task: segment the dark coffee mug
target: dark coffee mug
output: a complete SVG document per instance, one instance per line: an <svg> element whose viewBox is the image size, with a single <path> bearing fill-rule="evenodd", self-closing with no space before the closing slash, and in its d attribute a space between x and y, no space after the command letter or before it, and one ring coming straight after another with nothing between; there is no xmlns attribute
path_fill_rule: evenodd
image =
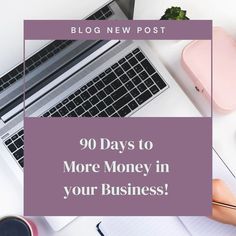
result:
<svg viewBox="0 0 236 236"><path fill-rule="evenodd" d="M38 232L36 227L34 223L31 221L25 218L18 216L9 216L0 219L0 236L38 236Z"/></svg>

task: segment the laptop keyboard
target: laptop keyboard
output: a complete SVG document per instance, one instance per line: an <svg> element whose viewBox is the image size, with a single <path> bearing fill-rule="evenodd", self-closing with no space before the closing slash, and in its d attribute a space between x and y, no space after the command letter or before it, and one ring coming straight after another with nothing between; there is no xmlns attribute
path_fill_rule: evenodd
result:
<svg viewBox="0 0 236 236"><path fill-rule="evenodd" d="M70 40L56 40L51 43L45 47L37 53L25 61L25 73L26 75L42 64L71 44L74 41ZM9 72L7 74L0 78L0 92L1 92L6 89L11 85L22 78L24 74L24 72L23 63L22 63Z"/></svg>
<svg viewBox="0 0 236 236"><path fill-rule="evenodd" d="M168 86L159 75L156 70L149 61L140 49L137 48L128 54L85 85L52 107L41 116L44 117L124 117L128 115L137 108L151 98L168 87ZM4 142L5 144L22 167L24 166L23 159L23 130L20 131Z"/></svg>
<svg viewBox="0 0 236 236"><path fill-rule="evenodd" d="M14 157L21 166L23 169L24 165L24 159L23 161L24 152L24 133L23 129L16 133L10 138L5 141L5 145L7 146L9 150L13 155Z"/></svg>
<svg viewBox="0 0 236 236"><path fill-rule="evenodd" d="M89 17L88 16L88 20L104 20L108 18L113 15L113 13L110 7L108 6L103 7L101 10L100 10L95 13Z"/></svg>
<svg viewBox="0 0 236 236"><path fill-rule="evenodd" d="M61 51L74 42L73 40L55 40L42 49L34 55L25 61L25 73L26 75L54 56ZM22 63L16 67L0 78L0 92L4 91L6 89L13 84L19 80L23 78L24 72L24 70L23 63ZM104 20L108 18L114 14L109 6L105 6L100 10L96 12L87 19L90 20Z"/></svg>

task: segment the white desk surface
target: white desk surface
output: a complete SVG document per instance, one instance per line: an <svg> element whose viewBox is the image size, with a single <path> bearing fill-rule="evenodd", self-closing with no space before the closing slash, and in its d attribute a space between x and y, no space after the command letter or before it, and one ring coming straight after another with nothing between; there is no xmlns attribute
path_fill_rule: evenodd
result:
<svg viewBox="0 0 236 236"><path fill-rule="evenodd" d="M235 26L236 22L235 8L236 4L235 0L218 1L212 0L199 1L191 0L136 0L135 9L135 19L160 19L166 9L172 6L179 6L183 9L187 10L187 16L191 19L213 19L213 26L221 26L236 39L236 30ZM189 42L185 41L172 41L151 41L150 44L172 75L180 85L182 85L192 101L205 116L208 110L209 112L209 104L203 96L194 89L194 86L180 64L180 56L184 46ZM236 111L229 114L220 114L214 113L213 118L213 145L216 150L223 158L226 163L231 169L236 176Z"/></svg>
<svg viewBox="0 0 236 236"><path fill-rule="evenodd" d="M37 0L33 1L27 0L22 1L16 0L6 1L1 5L0 26L0 31L5 33L1 35L0 41L1 45L0 50L0 74L4 73L17 63L22 60L22 25L23 27L22 19L78 19L82 18L90 12L94 10L100 5L106 2L106 0L62 0L58 1L54 0ZM135 19L156 19L160 18L166 8L173 5L180 6L188 10L188 14L191 19L215 19L215 25L220 25L224 27L232 33L236 38L236 28L235 30L236 17L234 13L235 5L235 0L220 1L206 0L202 4L194 0L157 0L136 0L136 6ZM169 42L152 42L151 45L157 52L163 62L172 74L180 84L185 84L188 94L202 112L206 114L207 106L207 102L197 94L189 82L179 63L180 52L186 43L185 41L171 41ZM0 158L0 217L5 215L14 214L23 215L23 192L19 184L12 173L8 169L6 164ZM229 115L217 116L214 119L214 144L216 148L224 158L226 162L235 166L234 170L236 173L236 126L234 126L236 116L236 112ZM83 235L92 236L98 235L95 228L96 223L100 221L101 217L80 217L59 232L53 232L42 217L33 217L38 226L40 235L47 236L72 236ZM33 48L27 52L31 53Z"/></svg>

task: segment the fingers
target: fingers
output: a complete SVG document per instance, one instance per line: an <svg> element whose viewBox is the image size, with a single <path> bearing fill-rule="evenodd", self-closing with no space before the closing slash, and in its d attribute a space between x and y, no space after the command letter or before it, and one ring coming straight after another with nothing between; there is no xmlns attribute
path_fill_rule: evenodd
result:
<svg viewBox="0 0 236 236"><path fill-rule="evenodd" d="M214 179L212 185L213 183L212 196L213 200L215 201L236 205L236 197L231 191L228 186L224 183L224 181L218 179ZM213 205L212 212L212 218L223 223L231 224L236 225L236 210L229 209L224 207Z"/></svg>

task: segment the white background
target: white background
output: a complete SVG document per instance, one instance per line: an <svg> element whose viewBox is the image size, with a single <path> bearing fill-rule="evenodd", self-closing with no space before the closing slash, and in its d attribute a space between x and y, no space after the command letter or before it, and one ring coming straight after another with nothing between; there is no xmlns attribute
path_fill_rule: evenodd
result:
<svg viewBox="0 0 236 236"><path fill-rule="evenodd" d="M22 60L23 51L22 50L23 19L80 19L95 9L106 1L106 0L39 0L13 0L9 1L2 1L1 5L0 24L0 30L1 34L0 41L0 75ZM207 0L202 1L190 0L136 0L136 8L135 17L138 19L159 19L163 14L166 8L172 6L180 6L188 11L188 16L192 19L214 19L214 25L222 26L236 38L236 20L235 9L236 5L235 0L227 0L223 1ZM195 103L198 108L204 113L208 104L206 100L196 93L191 83L179 64L180 54L186 42L176 41L168 42L153 42L151 45L173 76L180 84L184 83L190 97ZM226 115L221 115L215 114L214 123L214 146L224 159L236 173L236 112ZM23 196L22 189L12 173L8 169L6 164L0 158L0 216L11 214L23 214ZM44 236L51 235L59 236L60 235L74 236L81 235L97 235L95 228L96 223L102 218L98 217L80 217L60 232L53 233L44 219L39 217L35 219L39 227L40 235ZM34 49L33 45L27 53L31 53Z"/></svg>

